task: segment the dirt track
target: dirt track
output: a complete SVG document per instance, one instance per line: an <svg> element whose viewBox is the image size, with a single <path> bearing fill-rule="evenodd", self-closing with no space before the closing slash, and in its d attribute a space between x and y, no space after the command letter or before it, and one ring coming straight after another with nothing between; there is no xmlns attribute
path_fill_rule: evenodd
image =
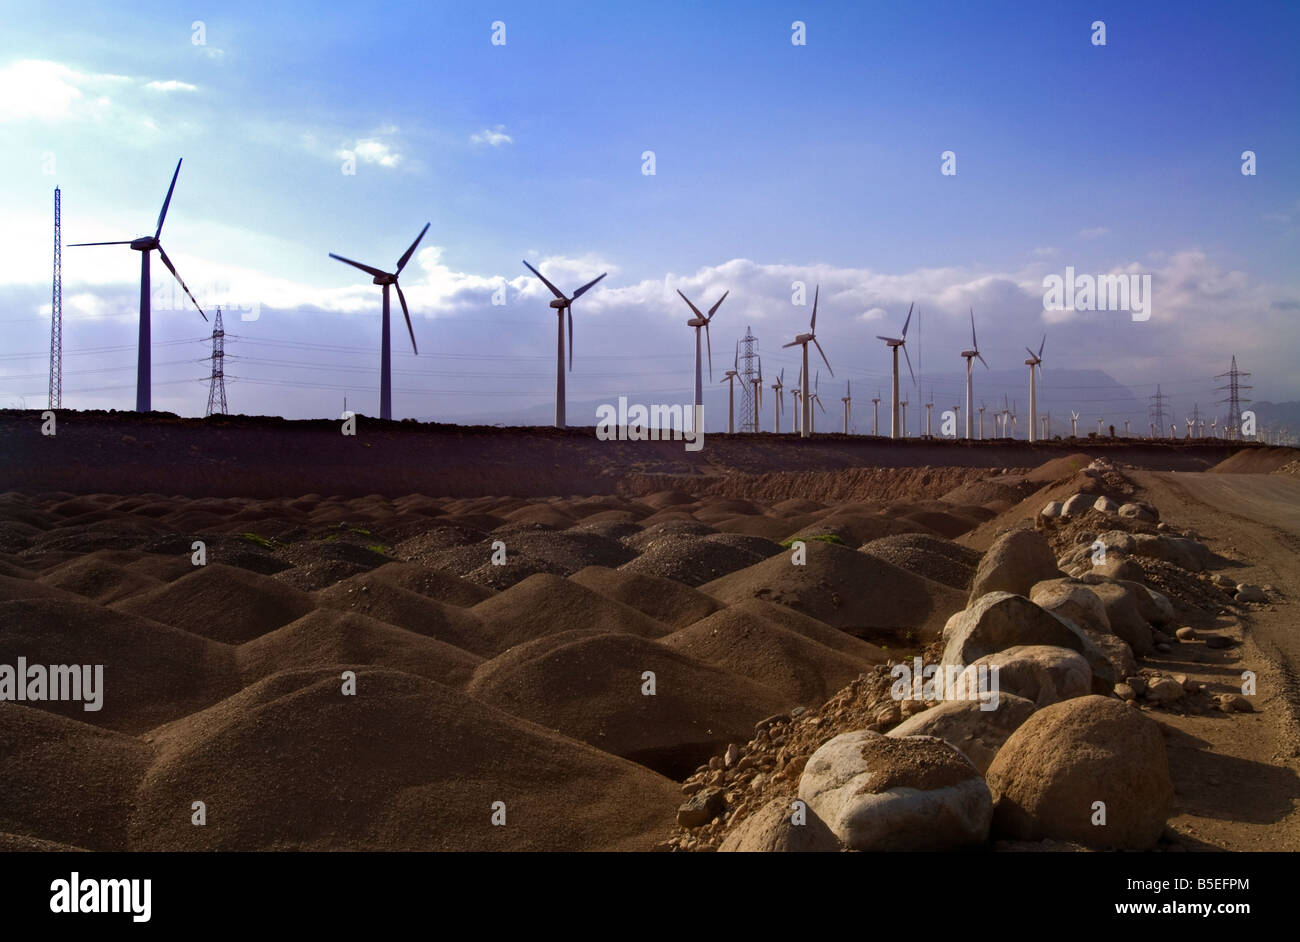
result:
<svg viewBox="0 0 1300 942"><path fill-rule="evenodd" d="M1240 619L1227 611L1214 625L1242 638L1243 645L1219 659L1197 645L1180 645L1161 667L1185 672L1221 691L1236 688L1243 670L1255 671L1259 679L1258 711L1226 723L1214 717L1162 715L1179 804L1169 826L1182 833L1189 844L1206 849L1253 850L1300 850L1300 737L1295 719L1300 715L1300 608L1295 595L1300 583L1300 478L1270 474L1191 474L1130 471L1131 476L1160 508L1163 520L1193 529L1230 564L1220 570L1239 582L1274 585L1281 593L1270 593L1270 604L1248 606Z"/></svg>

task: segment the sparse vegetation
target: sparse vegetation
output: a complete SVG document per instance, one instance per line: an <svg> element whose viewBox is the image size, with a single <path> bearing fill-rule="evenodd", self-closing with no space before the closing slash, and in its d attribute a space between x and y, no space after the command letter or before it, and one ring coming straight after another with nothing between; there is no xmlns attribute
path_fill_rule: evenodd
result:
<svg viewBox="0 0 1300 942"><path fill-rule="evenodd" d="M245 540L254 543L268 549L274 549L276 544L274 540L264 537L252 532L243 532L240 537Z"/></svg>
<svg viewBox="0 0 1300 942"><path fill-rule="evenodd" d="M818 541L838 545L847 545L843 539L837 535L832 533L826 533L811 536L794 538L789 538L781 542L782 547L788 549L796 542Z"/></svg>

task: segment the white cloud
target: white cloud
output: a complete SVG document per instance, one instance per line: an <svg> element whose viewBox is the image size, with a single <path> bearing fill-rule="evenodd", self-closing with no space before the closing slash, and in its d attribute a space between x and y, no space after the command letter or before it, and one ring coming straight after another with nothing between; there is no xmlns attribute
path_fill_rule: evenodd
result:
<svg viewBox="0 0 1300 942"><path fill-rule="evenodd" d="M145 87L152 90L164 92L182 91L187 92L197 91L197 86L181 81L173 80L160 81L156 80L146 83Z"/></svg>
<svg viewBox="0 0 1300 942"><path fill-rule="evenodd" d="M513 143L513 138L506 132L505 125L498 125L470 135L471 142L478 145L485 145L495 147Z"/></svg>
<svg viewBox="0 0 1300 942"><path fill-rule="evenodd" d="M350 147L345 147L335 153L337 157L344 159L354 156L360 162L393 169L403 161L403 155L395 149L393 145L378 138L372 137L359 139ZM391 134L397 129L384 129L385 133Z"/></svg>
<svg viewBox="0 0 1300 942"><path fill-rule="evenodd" d="M1104 226L1097 226L1099 227L1086 228L1080 231L1079 236L1084 239L1095 239L1110 234L1109 228Z"/></svg>

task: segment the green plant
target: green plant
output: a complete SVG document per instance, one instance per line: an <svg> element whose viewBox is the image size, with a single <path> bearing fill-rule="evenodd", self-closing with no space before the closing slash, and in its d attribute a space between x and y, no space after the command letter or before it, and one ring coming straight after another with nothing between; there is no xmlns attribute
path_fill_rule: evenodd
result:
<svg viewBox="0 0 1300 942"><path fill-rule="evenodd" d="M245 540L254 543L268 549L272 549L276 546L274 541L252 532L242 532L241 537Z"/></svg>
<svg viewBox="0 0 1300 942"><path fill-rule="evenodd" d="M391 554L391 548L388 547L382 544L369 544L365 546L365 549L378 554L386 556Z"/></svg>

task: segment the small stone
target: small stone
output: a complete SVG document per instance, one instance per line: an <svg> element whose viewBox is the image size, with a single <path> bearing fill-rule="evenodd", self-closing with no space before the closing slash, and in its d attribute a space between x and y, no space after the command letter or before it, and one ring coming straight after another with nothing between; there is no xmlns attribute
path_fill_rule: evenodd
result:
<svg viewBox="0 0 1300 942"><path fill-rule="evenodd" d="M681 787L682 794L688 796L692 795L699 791L704 787L702 782L698 781L685 782Z"/></svg>
<svg viewBox="0 0 1300 942"><path fill-rule="evenodd" d="M1246 584L1241 584L1236 587L1237 590L1233 600L1240 603L1264 603L1268 600L1262 588L1256 585Z"/></svg>
<svg viewBox="0 0 1300 942"><path fill-rule="evenodd" d="M742 772L754 767L755 761L752 756L746 755L740 759L736 766L736 771Z"/></svg>
<svg viewBox="0 0 1300 942"><path fill-rule="evenodd" d="M1180 641L1191 641L1196 640L1197 636L1195 629L1189 626L1185 626L1177 629L1176 636Z"/></svg>
<svg viewBox="0 0 1300 942"><path fill-rule="evenodd" d="M807 708L803 706L798 706L790 711L790 718L793 719L800 717L807 712Z"/></svg>
<svg viewBox="0 0 1300 942"><path fill-rule="evenodd" d="M1132 701L1136 699L1136 693L1131 686L1126 683L1119 683L1114 686L1114 692L1117 696L1126 701Z"/></svg>
<svg viewBox="0 0 1300 942"><path fill-rule="evenodd" d="M787 714L775 714L759 721L755 726L756 731L766 730L770 727L788 722L792 718Z"/></svg>
<svg viewBox="0 0 1300 942"><path fill-rule="evenodd" d="M709 759L708 768L712 770L717 770L723 768L724 764L724 758L719 756L714 756Z"/></svg>
<svg viewBox="0 0 1300 942"><path fill-rule="evenodd" d="M902 711L897 703L888 703L880 708L874 717L877 723L888 726L896 725L902 721Z"/></svg>
<svg viewBox="0 0 1300 942"><path fill-rule="evenodd" d="M705 788L692 796L680 806L677 815L677 822L681 827L694 828L707 824L723 812L725 805L724 791L719 788Z"/></svg>
<svg viewBox="0 0 1300 942"><path fill-rule="evenodd" d="M726 768L733 768L739 760L741 753L740 748L737 744L733 743L728 746L724 756L723 762Z"/></svg>
<svg viewBox="0 0 1300 942"><path fill-rule="evenodd" d="M1184 695L1183 686L1171 677L1159 677L1153 679L1147 690L1147 697L1157 703L1168 704L1180 700Z"/></svg>
<svg viewBox="0 0 1300 942"><path fill-rule="evenodd" d="M1253 704L1245 697L1237 694L1222 694L1218 700L1221 709L1225 712L1254 712Z"/></svg>
<svg viewBox="0 0 1300 942"><path fill-rule="evenodd" d="M901 712L904 718L910 717L918 713L922 712L927 708L925 702L921 700L904 700L901 705Z"/></svg>

